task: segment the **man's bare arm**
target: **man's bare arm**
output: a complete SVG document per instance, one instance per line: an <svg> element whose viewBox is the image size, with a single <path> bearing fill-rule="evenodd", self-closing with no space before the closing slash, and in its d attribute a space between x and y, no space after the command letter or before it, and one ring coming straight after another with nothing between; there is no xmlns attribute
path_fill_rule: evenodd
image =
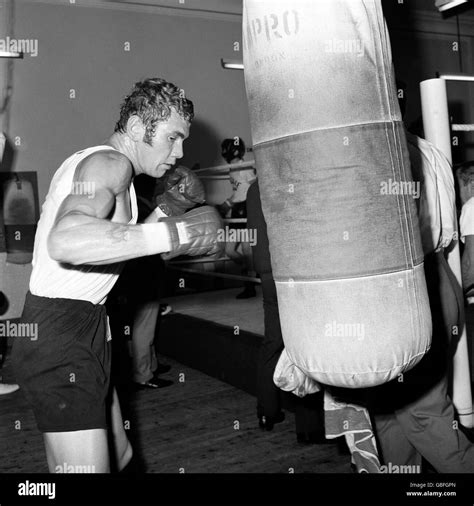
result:
<svg viewBox="0 0 474 506"><path fill-rule="evenodd" d="M132 173L130 164L123 156L115 153L99 153L90 157L77 171L75 181L95 190L93 196L72 194L65 199L58 211L55 223L48 237L48 250L54 260L75 265L87 264L98 265L110 264L138 257L170 251L170 245L167 227L164 223L141 225L133 225L113 223L108 219L113 211L117 195L129 187Z"/></svg>

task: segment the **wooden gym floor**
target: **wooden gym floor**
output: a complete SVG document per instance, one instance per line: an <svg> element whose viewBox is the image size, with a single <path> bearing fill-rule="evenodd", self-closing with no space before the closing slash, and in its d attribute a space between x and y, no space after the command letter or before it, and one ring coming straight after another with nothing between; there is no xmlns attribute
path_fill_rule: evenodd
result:
<svg viewBox="0 0 474 506"><path fill-rule="evenodd" d="M125 413L124 419L130 419L130 436L149 473L188 473L289 473L291 467L295 473L351 473L349 454L343 454L335 443L320 445L301 445L297 443L294 428L294 414L286 411L286 419L271 432L262 431L258 426L254 397L240 390L170 359L165 360L172 365L172 370L162 377L174 380L174 384L164 389L140 391L131 395L128 410L130 417ZM12 394L0 397L0 444L2 448L2 458L0 462L0 473L38 473L47 472L46 459L41 435L37 430L32 412L28 407L20 390ZM3 382L12 381L8 358L3 370ZM179 381L180 374L184 374L184 382Z"/></svg>
<svg viewBox="0 0 474 506"><path fill-rule="evenodd" d="M140 391L126 394L125 419L130 421L130 438L148 473L211 473L288 473L291 468L296 473L351 473L350 456L342 452L335 442L322 445L301 445L296 441L293 413L286 411L286 420L269 433L258 428L255 397L239 389L164 356L163 361L172 364L172 370L162 377L174 380L174 385L164 389ZM37 430L33 415L20 391L0 398L0 446L2 450L0 473L35 473L48 472L41 434ZM167 299L174 311L231 326L238 325L243 329L260 335L263 331L263 315L260 292L257 287L258 297L245 300L235 300L236 289L176 297ZM14 381L8 356L1 372L1 380L6 383ZM467 315L470 342L472 342L474 326L474 307L470 305Z"/></svg>

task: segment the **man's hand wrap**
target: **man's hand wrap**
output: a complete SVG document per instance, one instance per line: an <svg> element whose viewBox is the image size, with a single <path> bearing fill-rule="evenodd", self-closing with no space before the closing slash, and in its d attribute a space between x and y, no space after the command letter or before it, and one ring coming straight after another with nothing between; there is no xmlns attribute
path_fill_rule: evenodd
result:
<svg viewBox="0 0 474 506"><path fill-rule="evenodd" d="M184 255L196 256L201 255L212 255L221 256L225 247L225 242L218 240L218 232L223 230L223 223L218 213L214 207L208 206L204 206L193 210L179 217L172 217L162 218L158 221L167 225L170 237L171 249L169 253L162 254L162 258L166 260L177 256Z"/></svg>

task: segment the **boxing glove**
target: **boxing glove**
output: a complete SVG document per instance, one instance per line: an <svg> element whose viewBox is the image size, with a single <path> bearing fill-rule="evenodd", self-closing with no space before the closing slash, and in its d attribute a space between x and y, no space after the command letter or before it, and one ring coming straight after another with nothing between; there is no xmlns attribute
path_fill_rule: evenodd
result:
<svg viewBox="0 0 474 506"><path fill-rule="evenodd" d="M193 207L197 204L201 204L205 202L205 190L203 184L197 176L189 169L183 166L179 166L174 169L165 175L161 185L163 193L155 196L155 202L156 206L161 208L166 215L171 216L179 216L185 213L189 209Z"/></svg>
<svg viewBox="0 0 474 506"><path fill-rule="evenodd" d="M221 218L215 208L210 206L204 206L193 210L179 217L173 216L161 218L158 221L167 225L170 237L171 247L170 252L162 254L163 259L168 260L177 256L184 255L196 256L201 255L211 255L220 256L224 250L225 244L225 240L219 240L219 231L224 229Z"/></svg>

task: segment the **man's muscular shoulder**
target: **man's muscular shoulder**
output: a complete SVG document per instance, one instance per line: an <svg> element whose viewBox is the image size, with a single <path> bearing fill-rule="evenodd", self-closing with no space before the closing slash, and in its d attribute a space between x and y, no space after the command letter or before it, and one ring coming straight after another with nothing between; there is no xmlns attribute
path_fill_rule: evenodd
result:
<svg viewBox="0 0 474 506"><path fill-rule="evenodd" d="M111 150L97 152L90 155L80 162L76 170L74 179L77 181L92 183L100 187L110 189L116 195L123 192L129 187L133 174L133 169L130 160L123 154L111 148Z"/></svg>

